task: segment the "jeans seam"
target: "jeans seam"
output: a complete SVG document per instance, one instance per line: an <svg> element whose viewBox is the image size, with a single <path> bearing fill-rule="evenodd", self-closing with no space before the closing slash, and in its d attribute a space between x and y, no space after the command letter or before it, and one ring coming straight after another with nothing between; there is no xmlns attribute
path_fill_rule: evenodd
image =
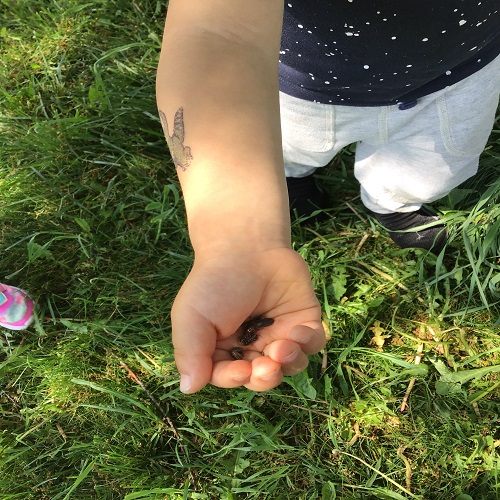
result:
<svg viewBox="0 0 500 500"><path fill-rule="evenodd" d="M457 156L463 156L463 152L456 148L451 135L450 122L446 101L444 93L436 99L436 104L439 118L440 126L440 131L443 142L444 145L449 154Z"/></svg>
<svg viewBox="0 0 500 500"><path fill-rule="evenodd" d="M336 130L335 123L336 117L335 106L328 106L326 109L327 113L326 114L326 121L327 141L329 148L327 149L331 150L333 149L336 141L336 136L335 138Z"/></svg>
<svg viewBox="0 0 500 500"><path fill-rule="evenodd" d="M389 107L385 106L380 109L378 120L378 124L379 140L381 144L386 144L389 140L388 119Z"/></svg>

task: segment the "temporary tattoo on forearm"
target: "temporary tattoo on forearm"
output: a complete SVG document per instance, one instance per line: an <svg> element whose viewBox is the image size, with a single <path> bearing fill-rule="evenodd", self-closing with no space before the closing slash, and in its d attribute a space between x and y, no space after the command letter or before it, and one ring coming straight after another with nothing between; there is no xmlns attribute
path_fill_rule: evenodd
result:
<svg viewBox="0 0 500 500"><path fill-rule="evenodd" d="M182 107L177 110L174 119L174 128L172 136L169 131L166 115L163 111L159 110L160 119L166 136L166 140L170 150L170 152L176 168L185 171L189 166L193 158L191 152L191 148L187 146L184 146L184 142L185 132L183 114L183 109Z"/></svg>

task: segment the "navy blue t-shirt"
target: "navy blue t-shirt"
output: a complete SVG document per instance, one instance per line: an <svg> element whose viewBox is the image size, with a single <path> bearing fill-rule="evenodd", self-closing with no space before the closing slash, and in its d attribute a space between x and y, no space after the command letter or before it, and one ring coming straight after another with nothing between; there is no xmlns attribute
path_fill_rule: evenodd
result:
<svg viewBox="0 0 500 500"><path fill-rule="evenodd" d="M355 106L379 106L411 101L455 83L472 74L493 60L500 52L500 0L286 0L280 58L280 89L287 94L310 101Z"/></svg>

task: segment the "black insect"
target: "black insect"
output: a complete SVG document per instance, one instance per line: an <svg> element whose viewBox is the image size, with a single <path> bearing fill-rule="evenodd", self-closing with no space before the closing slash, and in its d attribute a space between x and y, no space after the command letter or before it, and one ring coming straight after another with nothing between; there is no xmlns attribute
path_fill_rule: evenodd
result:
<svg viewBox="0 0 500 500"><path fill-rule="evenodd" d="M240 347L235 347L230 350L230 352L231 356L236 360L240 360L244 358L244 350Z"/></svg>
<svg viewBox="0 0 500 500"><path fill-rule="evenodd" d="M239 343L244 346L248 346L257 340L259 336L259 330L263 328L267 327L273 324L275 319L271 318L267 318L260 316L256 316L244 322L241 327L243 331L239 339Z"/></svg>

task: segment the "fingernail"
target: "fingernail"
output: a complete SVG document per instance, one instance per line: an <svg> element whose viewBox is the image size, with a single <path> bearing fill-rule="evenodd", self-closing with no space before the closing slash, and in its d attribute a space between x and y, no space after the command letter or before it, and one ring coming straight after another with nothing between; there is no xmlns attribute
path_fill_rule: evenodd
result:
<svg viewBox="0 0 500 500"><path fill-rule="evenodd" d="M298 349L294 351L282 360L283 363L287 363L292 361L296 359L301 351L302 350Z"/></svg>
<svg viewBox="0 0 500 500"><path fill-rule="evenodd" d="M272 371L274 372L264 374L259 376L260 379L265 380L273 380L277 377L280 370L279 370Z"/></svg>
<svg viewBox="0 0 500 500"><path fill-rule="evenodd" d="M180 383L180 391L184 393L188 392L191 387L191 378L189 375L181 374Z"/></svg>
<svg viewBox="0 0 500 500"><path fill-rule="evenodd" d="M291 331L288 336L288 339L294 342L296 342L300 344L306 344L311 340L311 336L308 334L300 333L302 332Z"/></svg>

